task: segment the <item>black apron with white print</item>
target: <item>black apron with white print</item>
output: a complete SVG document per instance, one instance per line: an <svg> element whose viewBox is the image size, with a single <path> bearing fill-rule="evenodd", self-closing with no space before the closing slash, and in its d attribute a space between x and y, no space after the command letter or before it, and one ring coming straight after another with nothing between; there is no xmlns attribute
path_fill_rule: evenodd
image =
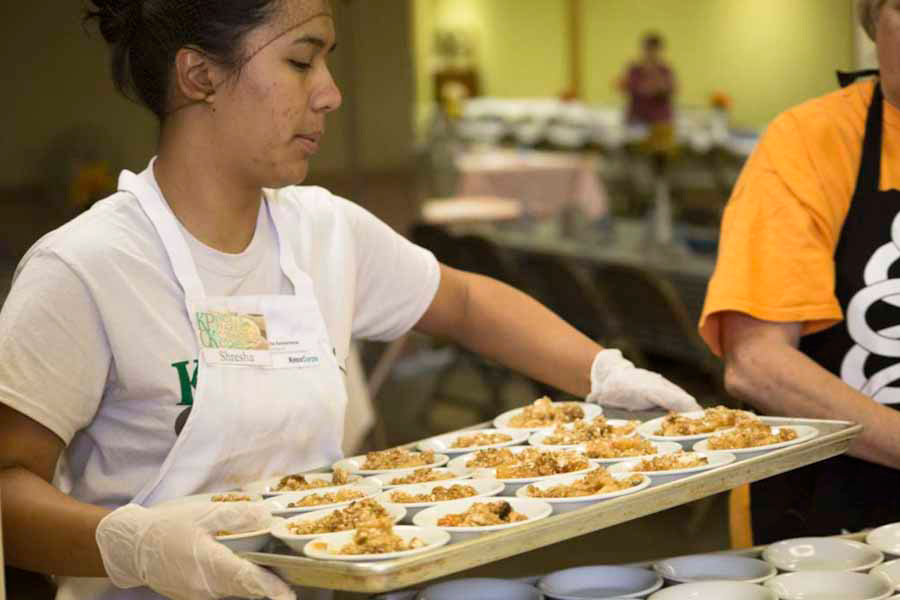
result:
<svg viewBox="0 0 900 600"><path fill-rule="evenodd" d="M859 171L854 193L835 253L836 277L836 295L844 314L844 320L828 329L801 339L800 350L817 363L873 399L897 409L900 404L900 190L879 191L882 149L883 117L883 95L878 82L868 110ZM854 531L900 520L900 471L846 456L841 456L754 484L751 493L754 542L762 544L797 536L836 534L842 529ZM846 85L855 78L852 74L841 79L841 84Z"/></svg>

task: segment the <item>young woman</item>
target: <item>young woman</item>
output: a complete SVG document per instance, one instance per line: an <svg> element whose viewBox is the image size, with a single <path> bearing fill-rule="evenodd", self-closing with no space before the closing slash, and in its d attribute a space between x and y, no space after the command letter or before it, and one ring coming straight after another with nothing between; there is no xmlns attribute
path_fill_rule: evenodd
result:
<svg viewBox="0 0 900 600"><path fill-rule="evenodd" d="M114 82L160 117L159 153L142 173L122 172L117 193L37 243L22 262L0 320L0 463L6 555L10 565L59 576L60 598L91 599L260 597L293 598L291 590L272 574L236 557L212 538L214 531L245 529L264 524L269 517L257 508L165 503L196 492L230 489L249 481L328 464L338 458L346 400L342 370L351 338L393 339L409 329L444 336L532 376L593 401L636 409L657 405L676 410L695 408L692 397L660 376L633 367L617 350L604 350L525 295L495 281L440 266L430 253L407 242L364 210L319 188L298 187L325 131L326 115L340 106L341 97L326 64L335 43L334 21L327 0L94 0L91 15L112 47Z"/></svg>

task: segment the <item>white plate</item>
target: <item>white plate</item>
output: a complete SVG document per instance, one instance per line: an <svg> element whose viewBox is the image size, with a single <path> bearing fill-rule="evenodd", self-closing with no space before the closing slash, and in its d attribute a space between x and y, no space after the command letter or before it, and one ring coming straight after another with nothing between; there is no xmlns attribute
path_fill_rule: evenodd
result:
<svg viewBox="0 0 900 600"><path fill-rule="evenodd" d="M285 520L279 518L275 518L270 528L250 532L231 534L232 535L215 536L216 541L221 543L236 553L251 552L257 552L262 550L269 541L271 536L271 528L273 528Z"/></svg>
<svg viewBox="0 0 900 600"><path fill-rule="evenodd" d="M491 599L514 600L544 600L544 596L535 587L519 581L489 578L467 578L448 581L428 586L417 596L415 591L409 600L461 600ZM388 600L388 596L378 596L383 600ZM391 594L390 598L400 599Z"/></svg>
<svg viewBox="0 0 900 600"><path fill-rule="evenodd" d="M887 554L896 556L900 556L900 523L893 523L873 529L866 537L866 543L878 549Z"/></svg>
<svg viewBox="0 0 900 600"><path fill-rule="evenodd" d="M690 442L697 441L708 437L717 432L678 436L662 436L656 434L666 417L665 416L654 419L645 422L638 427L638 434L648 439L659 441ZM705 412L702 410L679 413L681 415L690 418L701 418ZM724 428L720 431L723 431L728 428ZM753 414L748 412L747 414Z"/></svg>
<svg viewBox="0 0 900 600"><path fill-rule="evenodd" d="M274 516L287 517L302 513L346 506L354 500L329 504L305 507L288 507L289 504L307 496L318 493L323 494L348 489L361 491L365 494L363 498L356 498L355 500L361 500L366 497L375 496L381 492L381 488L377 486L368 484L350 484L352 485L329 488L325 488L280 494L267 499L263 502L269 507Z"/></svg>
<svg viewBox="0 0 900 600"><path fill-rule="evenodd" d="M496 468L480 468L467 467L466 463L474 458L477 453L472 453L453 458L448 465L451 471L460 475L471 475L473 480L482 479L495 479L504 483L505 488L502 494L508 496L514 495L521 486L566 474L585 473L598 467L588 461L588 467L584 469L570 473L557 474L534 478L503 479L496 477ZM534 449L528 445L509 448L515 455L527 449Z"/></svg>
<svg viewBox="0 0 900 600"><path fill-rule="evenodd" d="M794 430L798 436L793 440L748 448L740 448L721 450L713 450L708 447L709 438L699 441L693 445L693 451L712 452L730 452L736 454L748 454L765 452L805 442L816 437L819 432L813 427L801 425L795 426L773 426L772 428L775 435L781 430L784 429ZM726 430L718 433L726 433Z"/></svg>
<svg viewBox="0 0 900 600"><path fill-rule="evenodd" d="M430 450L448 455L470 453L477 450L518 445L525 443L528 438L529 431L520 429L481 429L475 430L460 431L446 434L424 440L418 443L417 448L421 451ZM476 434L477 433L491 434L498 433L503 433L512 437L512 441L483 446L475 446L464 448L456 448L452 446L457 438Z"/></svg>
<svg viewBox="0 0 900 600"><path fill-rule="evenodd" d="M310 557L325 560L348 561L375 561L392 559L424 553L447 544L450 540L450 535L446 532L436 528L400 525L394 527L394 532L407 542L416 536L427 544L423 547L404 551L378 554L343 555L336 552L352 540L355 530L325 535L310 541L304 547L304 554ZM327 543L327 549L318 548L319 543Z"/></svg>
<svg viewBox="0 0 900 600"><path fill-rule="evenodd" d="M839 538L827 537L805 537L780 541L769 546L762 552L762 558L782 571L866 571L884 561L884 555L878 550L863 543Z"/></svg>
<svg viewBox="0 0 900 600"><path fill-rule="evenodd" d="M651 458L658 456L675 453L682 449L681 445L676 442L667 442L649 441L653 446L657 448L657 453L648 455L634 457L612 458L589 458L590 462L603 465L616 463L629 460L642 460L646 458Z"/></svg>
<svg viewBox="0 0 900 600"><path fill-rule="evenodd" d="M556 450L560 449L577 447L583 445L583 443L573 444L545 444L544 439L554 433L555 429L540 430L532 434L528 439L529 444L536 447L552 449ZM608 419L607 423L612 426L624 426L631 421L620 419ZM638 434L636 430L631 433L623 436L613 436L618 437L630 438ZM571 424L565 424L564 428L572 430Z"/></svg>
<svg viewBox="0 0 900 600"><path fill-rule="evenodd" d="M553 508L549 503L535 499L509 498L468 498L450 502L442 503L425 509L418 513L413 519L414 524L425 527L436 527L450 533L454 542L466 540L490 532L508 529L546 518L552 514ZM515 523L478 527L445 527L437 525L438 520L446 515L451 514L463 513L473 504L477 502L494 502L505 501L509 503L513 510L527 516L527 520Z"/></svg>
<svg viewBox="0 0 900 600"><path fill-rule="evenodd" d="M494 427L500 429L513 429L521 431L552 431L556 425L552 425L544 427L536 427L526 428L510 427L508 423L511 417L519 414L523 412L524 407L521 407L507 411L496 417L493 421ZM572 404L578 404L583 410L585 420L591 420L595 417L604 413L602 407L596 404L581 402L572 402Z"/></svg>
<svg viewBox="0 0 900 600"><path fill-rule="evenodd" d="M260 494L264 497L269 497L284 493L291 493L291 491L277 491L273 489L281 480L284 476L279 476L249 483L244 485L241 489L246 492ZM333 478L333 473L330 472L326 473L316 472L318 473L297 473L307 479L307 481L326 481L331 483ZM354 483L364 483L363 477L356 475L349 475L350 481L347 485ZM338 486L328 486L332 488Z"/></svg>
<svg viewBox="0 0 900 600"><path fill-rule="evenodd" d="M776 593L772 590L753 584L742 582L711 581L709 582L696 582L676 585L659 591L650 596L647 600L778 600Z"/></svg>
<svg viewBox="0 0 900 600"><path fill-rule="evenodd" d="M601 493L592 495L566 498L556 498L534 497L534 498L551 504L556 513L570 512L593 504L600 501L635 493L648 487L651 483L650 478L645 475L640 475L642 482L634 486L626 489L608 493ZM537 488L544 490L557 485L569 484L582 478L585 474L572 474L552 477L533 484ZM533 498L528 493L528 484L519 488L516 492L516 498ZM611 474L614 479L621 480L631 476L630 474Z"/></svg>
<svg viewBox="0 0 900 600"><path fill-rule="evenodd" d="M341 508L330 508L332 509L319 510L300 514L288 519L281 519L271 529L271 535L280 540L297 553L302 554L305 544L311 540L328 534L317 533L300 535L292 533L288 527L290 523L318 520ZM382 503L383 507L387 510L395 524L404 518L406 514L406 509L399 505L394 504Z"/></svg>
<svg viewBox="0 0 900 600"><path fill-rule="evenodd" d="M746 583L763 583L777 574L776 568L767 562L753 558L726 554L697 554L666 559L656 562L653 566L654 570L666 579L675 582L682 583L719 580L736 581L742 581Z"/></svg>
<svg viewBox="0 0 900 600"><path fill-rule="evenodd" d="M408 467L373 470L365 470L362 468L366 460L366 455L360 455L338 461L333 465L333 469L342 469L351 473L363 475L378 475L388 473L392 473L411 472L418 468L433 467L439 467L444 465L449 461L449 457L444 454L435 454L433 463Z"/></svg>
<svg viewBox="0 0 900 600"><path fill-rule="evenodd" d="M734 454L723 452L718 452L714 453L699 453L708 458L708 465L662 471L647 471L643 473L653 478L659 478L672 477L689 474L712 469L726 465L734 462L736 458ZM609 467L610 473L640 473L633 469L642 461L632 460L617 462Z"/></svg>
<svg viewBox="0 0 900 600"><path fill-rule="evenodd" d="M375 497L381 503L393 503L404 507L407 511L404 522L411 522L415 515L426 508L456 500L450 500L435 502L401 503L392 499L392 494L399 491L414 494L428 493L436 487L440 486L447 487L454 484L468 485L476 489L476 494L470 498L495 496L504 490L505 484L495 480L483 479L450 482L448 486L445 482L436 482L424 484L412 484L393 488Z"/></svg>
<svg viewBox="0 0 900 600"><path fill-rule="evenodd" d="M404 477L409 475L414 471L406 472L393 472L380 475L367 477L364 482L379 486L385 489L390 489L405 485L414 485L412 484L398 484L392 483L395 479ZM430 467L435 471L452 475L452 479L446 479L434 482L426 482L429 483L443 483L458 482L462 480L468 479L471 475L462 475L455 473L446 467Z"/></svg>
<svg viewBox="0 0 900 600"><path fill-rule="evenodd" d="M764 585L777 593L780 598L787 600L882 600L888 598L893 592L891 586L883 579L876 576L853 572L831 571L808 571L782 574L767 581Z"/></svg>
<svg viewBox="0 0 900 600"><path fill-rule="evenodd" d="M870 574L876 575L887 580L894 590L900 591L900 560L895 560L883 563L873 568L870 572Z"/></svg>
<svg viewBox="0 0 900 600"><path fill-rule="evenodd" d="M541 578L536 586L549 597L558 600L590 600L604 598L643 598L662 587L663 581L659 575L646 569L623 566L588 566L567 569L550 574Z"/></svg>

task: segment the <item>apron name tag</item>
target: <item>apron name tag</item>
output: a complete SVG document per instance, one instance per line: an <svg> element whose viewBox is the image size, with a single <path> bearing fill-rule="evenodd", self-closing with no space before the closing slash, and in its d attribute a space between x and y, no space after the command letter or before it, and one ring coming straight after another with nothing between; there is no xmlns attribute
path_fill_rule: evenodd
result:
<svg viewBox="0 0 900 600"><path fill-rule="evenodd" d="M272 365L272 355L269 351L251 350L245 350L223 349L220 348L216 349L203 349L204 356L208 364L243 366L256 366L267 367Z"/></svg>

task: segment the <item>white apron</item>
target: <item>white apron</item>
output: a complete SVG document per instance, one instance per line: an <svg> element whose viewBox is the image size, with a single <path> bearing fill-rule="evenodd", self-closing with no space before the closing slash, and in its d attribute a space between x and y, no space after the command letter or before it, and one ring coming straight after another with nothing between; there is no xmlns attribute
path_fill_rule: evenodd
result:
<svg viewBox="0 0 900 600"><path fill-rule="evenodd" d="M265 200L277 233L281 269L294 286L294 295L207 297L188 247L173 213L159 193L139 176L123 170L118 188L134 195L153 224L166 249L177 280L184 291L185 305L196 339L200 368L192 410L174 445L156 474L131 501L146 506L197 493L227 490L255 480L328 465L340 458L347 397L343 381L313 289L312 279L297 267L290 245L284 238L279 203ZM157 600L162 597L147 588L119 590L102 578L61 578L57 600Z"/></svg>

